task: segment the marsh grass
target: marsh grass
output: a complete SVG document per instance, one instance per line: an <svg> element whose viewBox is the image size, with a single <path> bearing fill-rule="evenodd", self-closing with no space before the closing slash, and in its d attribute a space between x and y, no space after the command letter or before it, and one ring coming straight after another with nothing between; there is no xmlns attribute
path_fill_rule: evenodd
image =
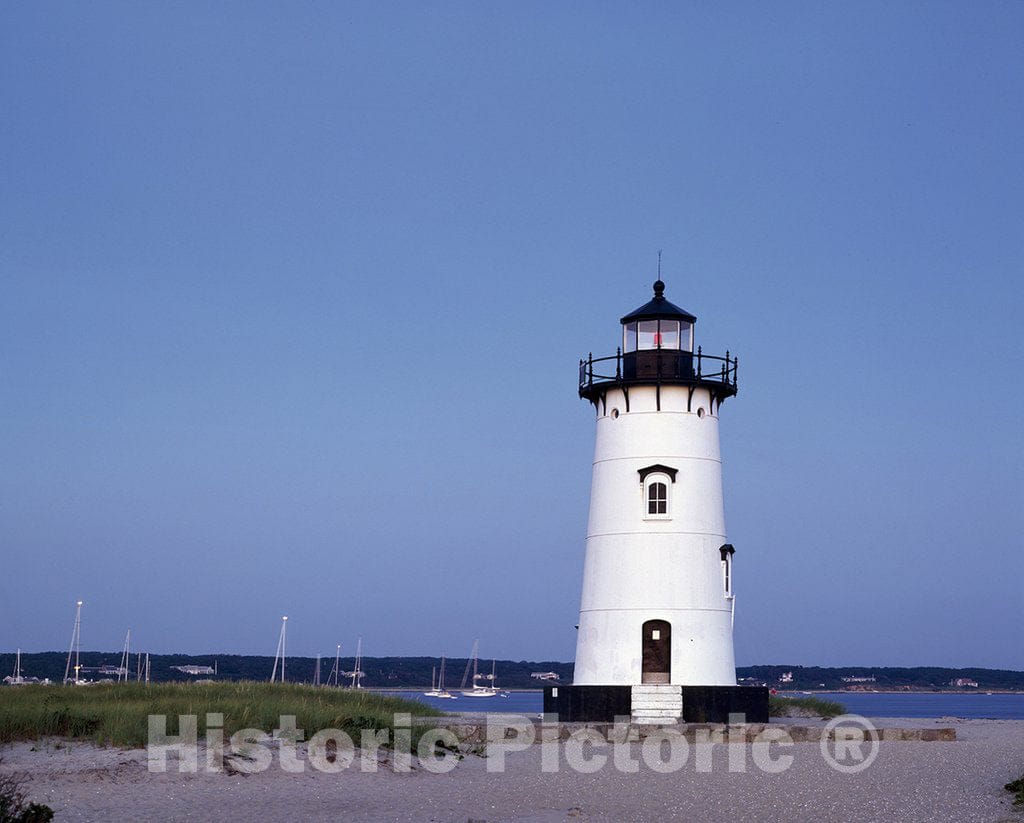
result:
<svg viewBox="0 0 1024 823"><path fill-rule="evenodd" d="M813 717L832 718L844 714L847 709L840 703L811 696L789 698L770 695L769 700L769 716L774 717Z"/></svg>
<svg viewBox="0 0 1024 823"><path fill-rule="evenodd" d="M342 729L359 745L361 730L393 730L395 713L407 713L417 716L439 716L444 714L423 704L360 690L346 690L250 681L241 682L160 684L100 684L88 686L25 686L0 689L0 743L56 737L124 747L145 746L148 739L148 715L165 715L167 735L179 734L179 715L197 715L199 739L206 737L206 713L222 713L224 734L229 735L246 728L255 728L270 733L280 725L281 715L295 715L297 727L306 731L306 737L324 728Z"/></svg>

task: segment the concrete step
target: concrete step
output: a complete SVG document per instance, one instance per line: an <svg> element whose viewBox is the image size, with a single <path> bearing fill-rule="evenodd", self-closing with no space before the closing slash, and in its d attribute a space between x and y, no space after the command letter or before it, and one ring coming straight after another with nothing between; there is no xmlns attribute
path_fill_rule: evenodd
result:
<svg viewBox="0 0 1024 823"><path fill-rule="evenodd" d="M680 686L668 684L644 684L631 687L632 722L642 724L658 724L673 723L682 717L682 690Z"/></svg>
<svg viewBox="0 0 1024 823"><path fill-rule="evenodd" d="M665 713L661 714L637 714L630 717L630 723L638 725L645 724L673 725L680 722L680 716L676 713Z"/></svg>
<svg viewBox="0 0 1024 823"><path fill-rule="evenodd" d="M677 717L681 716L681 707L662 707L647 707L635 708L631 711L633 716L670 716Z"/></svg>
<svg viewBox="0 0 1024 823"><path fill-rule="evenodd" d="M635 713L642 710L653 709L658 709L671 710L681 712L682 708L682 701L644 701L634 700L632 703L632 711Z"/></svg>
<svg viewBox="0 0 1024 823"><path fill-rule="evenodd" d="M653 694L647 693L631 693L631 698L632 702L641 701L672 702L682 702L682 695L678 693Z"/></svg>

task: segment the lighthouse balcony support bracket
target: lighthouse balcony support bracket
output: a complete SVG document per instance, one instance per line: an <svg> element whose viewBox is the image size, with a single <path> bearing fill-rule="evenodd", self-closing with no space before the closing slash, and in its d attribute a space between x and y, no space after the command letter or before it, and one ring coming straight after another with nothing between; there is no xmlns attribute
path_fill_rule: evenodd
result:
<svg viewBox="0 0 1024 823"><path fill-rule="evenodd" d="M579 396L595 404L611 389L620 388L626 393L631 385L653 385L657 386L660 402L660 387L664 385L686 386L690 388L690 397L695 387L707 388L720 406L723 399L736 395L738 388L737 378L738 360L727 351L724 357L703 354L699 346L696 352L662 349L642 350L596 358L591 354L580 361Z"/></svg>

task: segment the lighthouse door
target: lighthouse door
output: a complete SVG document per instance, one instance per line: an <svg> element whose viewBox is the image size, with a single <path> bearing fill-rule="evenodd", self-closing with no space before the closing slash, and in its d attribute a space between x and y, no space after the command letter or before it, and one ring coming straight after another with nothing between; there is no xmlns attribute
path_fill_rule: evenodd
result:
<svg viewBox="0 0 1024 823"><path fill-rule="evenodd" d="M671 626L669 622L662 620L649 620L642 625L642 684L667 684L671 682Z"/></svg>

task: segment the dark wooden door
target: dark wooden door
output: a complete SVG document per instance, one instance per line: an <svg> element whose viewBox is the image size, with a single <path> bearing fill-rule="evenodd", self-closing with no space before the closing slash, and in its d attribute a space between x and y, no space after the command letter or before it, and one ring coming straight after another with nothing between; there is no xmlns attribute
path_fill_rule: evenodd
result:
<svg viewBox="0 0 1024 823"><path fill-rule="evenodd" d="M642 683L646 684L671 683L671 626L669 622L662 620L649 620L644 623L642 629Z"/></svg>

